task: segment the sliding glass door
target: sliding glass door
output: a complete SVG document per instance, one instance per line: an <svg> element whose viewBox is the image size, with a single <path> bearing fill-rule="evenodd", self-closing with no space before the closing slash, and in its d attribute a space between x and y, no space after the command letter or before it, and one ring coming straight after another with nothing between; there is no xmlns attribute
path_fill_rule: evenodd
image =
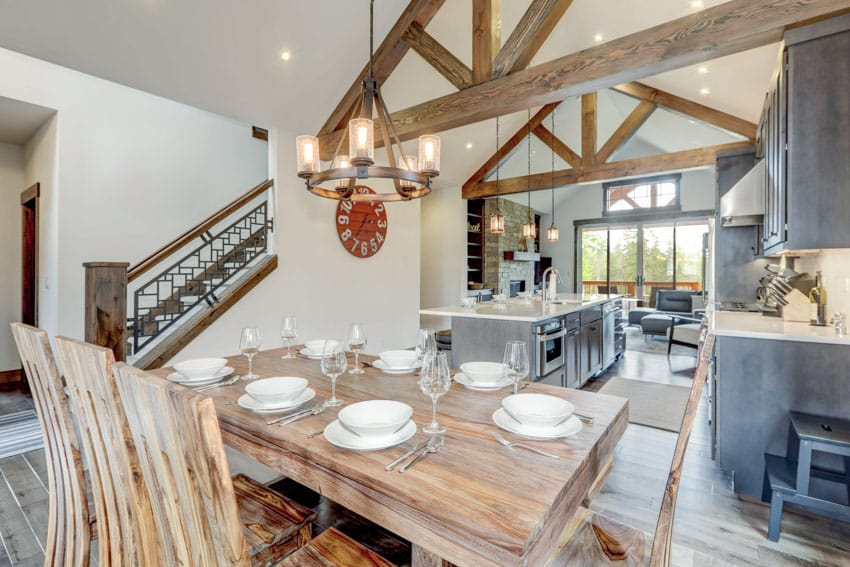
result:
<svg viewBox="0 0 850 567"><path fill-rule="evenodd" d="M708 229L708 221L688 219L679 221L620 224L590 225L579 228L577 252L581 275L580 288L583 293L616 293L639 299L648 305L653 305L658 289L681 289L699 291L704 289L705 255L705 246Z"/></svg>

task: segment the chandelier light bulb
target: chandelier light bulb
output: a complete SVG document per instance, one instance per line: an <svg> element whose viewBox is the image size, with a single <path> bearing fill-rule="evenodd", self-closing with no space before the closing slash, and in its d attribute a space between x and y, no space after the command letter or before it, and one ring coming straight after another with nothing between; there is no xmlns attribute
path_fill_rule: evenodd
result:
<svg viewBox="0 0 850 567"><path fill-rule="evenodd" d="M553 223L547 230L547 241L551 242L555 242L559 240L559 230Z"/></svg>
<svg viewBox="0 0 850 567"><path fill-rule="evenodd" d="M296 137L297 155L297 171L299 176L311 175L321 170L320 169L318 138L314 136L305 135Z"/></svg>
<svg viewBox="0 0 850 567"><path fill-rule="evenodd" d="M432 175L438 175L440 168L440 140L439 136L431 135L424 135L419 137L419 149L418 164L421 173Z"/></svg>
<svg viewBox="0 0 850 567"><path fill-rule="evenodd" d="M351 163L355 165L370 165L374 162L373 121L369 118L360 117L353 119L349 122L349 152Z"/></svg>

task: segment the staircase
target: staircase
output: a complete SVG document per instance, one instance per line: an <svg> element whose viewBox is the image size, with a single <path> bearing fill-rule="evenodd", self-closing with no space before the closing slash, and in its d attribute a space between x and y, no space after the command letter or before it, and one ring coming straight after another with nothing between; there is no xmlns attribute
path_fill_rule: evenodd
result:
<svg viewBox="0 0 850 567"><path fill-rule="evenodd" d="M86 340L113 349L119 360L125 353L127 362L141 368L156 368L166 363L277 267L277 256L268 249L274 221L269 216L269 197L274 181L268 180L253 188L185 233L128 269L115 269L127 264L86 263ZM126 297L126 301L115 301L117 295Z"/></svg>

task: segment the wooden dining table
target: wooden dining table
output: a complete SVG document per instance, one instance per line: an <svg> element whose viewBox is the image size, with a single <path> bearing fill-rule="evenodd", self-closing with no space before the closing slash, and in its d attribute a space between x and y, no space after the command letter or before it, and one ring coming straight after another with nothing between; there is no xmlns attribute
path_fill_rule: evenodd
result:
<svg viewBox="0 0 850 567"><path fill-rule="evenodd" d="M573 402L578 412L594 417L573 437L544 441L522 440L528 444L561 457L557 460L522 449L502 446L492 436L497 431L514 442L523 439L495 426L492 416L510 389L491 392L472 391L453 381L450 391L439 399L438 420L447 427L444 446L403 473L384 470L386 465L429 436L419 430L412 439L392 448L362 452L338 448L321 436L307 437L336 419L339 408L332 408L284 426L266 424L274 416L257 414L234 403L244 392L246 381L207 391L214 400L225 443L411 542L413 566L454 564L460 566L542 566L596 479L604 472L628 423L628 400L617 397L533 383L522 391L552 394ZM369 366L363 374L344 374L337 380L337 394L347 405L376 398L405 402L414 409L413 420L420 426L431 421L431 400L419 391L416 375L389 375ZM263 351L254 358L253 369L260 377L303 376L317 393L314 402L330 398L330 380L321 374L320 361L303 358L282 359L283 349ZM248 370L245 357L228 357L228 364L241 374ZM162 377L170 373L171 368L154 371ZM373 357L361 355L361 360L371 361Z"/></svg>

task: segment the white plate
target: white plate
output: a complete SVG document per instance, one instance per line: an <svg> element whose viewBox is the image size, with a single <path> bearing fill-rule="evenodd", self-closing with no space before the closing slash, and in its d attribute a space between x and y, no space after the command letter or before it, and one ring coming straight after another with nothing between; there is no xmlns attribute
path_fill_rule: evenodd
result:
<svg viewBox="0 0 850 567"><path fill-rule="evenodd" d="M479 391L495 391L512 385L514 383L508 375L500 381L495 383L485 383L475 382L461 372L454 375L454 380L468 389Z"/></svg>
<svg viewBox="0 0 850 567"><path fill-rule="evenodd" d="M265 404L258 401L248 394L243 394L237 401L238 405L244 408L259 413L271 413L283 411L294 408L301 405L314 398L316 394L312 388L307 388L302 394L293 400L289 400L278 404Z"/></svg>
<svg viewBox="0 0 850 567"><path fill-rule="evenodd" d="M188 379L184 376L176 372L169 374L167 378L170 381L189 387L197 387L216 383L235 372L233 367L226 366L212 377L206 377L199 379Z"/></svg>
<svg viewBox="0 0 850 567"><path fill-rule="evenodd" d="M298 351L301 355L314 360L318 360L322 358L322 354L320 353L316 354L312 353L305 348L303 348Z"/></svg>
<svg viewBox="0 0 850 567"><path fill-rule="evenodd" d="M422 361L417 361L412 367L406 368L399 368L389 367L383 360L377 359L371 364L376 368L388 374L406 374L413 373L422 366Z"/></svg>
<svg viewBox="0 0 850 567"><path fill-rule="evenodd" d="M411 419L401 431L394 435L371 438L364 438L358 437L343 428L339 422L336 420L326 426L324 430L324 437L330 443L340 448L358 451L368 451L384 449L395 446L408 440L415 435L418 429L417 425Z"/></svg>
<svg viewBox="0 0 850 567"><path fill-rule="evenodd" d="M571 436L579 433L582 429L581 421L574 415L569 418L563 423L555 428L549 427L531 427L523 425L516 421L504 412L503 408L500 408L493 413L492 418L495 424L501 428L510 432L527 438L545 440Z"/></svg>

